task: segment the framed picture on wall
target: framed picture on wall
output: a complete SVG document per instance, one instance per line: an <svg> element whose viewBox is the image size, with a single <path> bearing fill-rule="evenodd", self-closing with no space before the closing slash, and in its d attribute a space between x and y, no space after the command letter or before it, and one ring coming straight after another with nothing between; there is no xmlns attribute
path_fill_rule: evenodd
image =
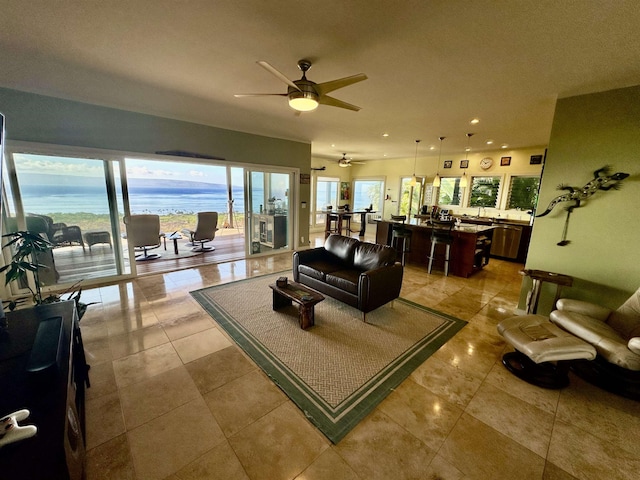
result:
<svg viewBox="0 0 640 480"><path fill-rule="evenodd" d="M444 168L452 168L452 160L445 160L444 163Z"/></svg>
<svg viewBox="0 0 640 480"><path fill-rule="evenodd" d="M467 160L461 160L460 163L460 167L461 169L468 168L469 164L469 161Z"/></svg>
<svg viewBox="0 0 640 480"><path fill-rule="evenodd" d="M530 164L533 165L541 164L542 163L543 155L532 155L530 158Z"/></svg>
<svg viewBox="0 0 640 480"><path fill-rule="evenodd" d="M500 165L503 166L509 166L511 162L511 157L509 156L504 156L506 157L501 157L501 160Z"/></svg>
<svg viewBox="0 0 640 480"><path fill-rule="evenodd" d="M350 200L350 183L348 182L341 182L340 185L340 200Z"/></svg>

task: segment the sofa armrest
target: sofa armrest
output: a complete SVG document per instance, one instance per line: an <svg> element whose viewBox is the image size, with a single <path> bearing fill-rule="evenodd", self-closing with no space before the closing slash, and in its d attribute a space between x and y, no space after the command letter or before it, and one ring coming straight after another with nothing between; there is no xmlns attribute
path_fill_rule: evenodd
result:
<svg viewBox="0 0 640 480"><path fill-rule="evenodd" d="M562 311L578 313L584 315L603 321L606 321L609 316L612 312L612 310L608 308L588 302L579 300L563 298L557 301L557 309Z"/></svg>
<svg viewBox="0 0 640 480"><path fill-rule="evenodd" d="M629 340L628 345L629 350L639 355L640 355L640 337L634 337Z"/></svg>
<svg viewBox="0 0 640 480"><path fill-rule="evenodd" d="M301 264L312 261L316 261L325 258L329 254L324 247L318 247L310 249L295 251L294 254L294 259L297 258Z"/></svg>
<svg viewBox="0 0 640 480"><path fill-rule="evenodd" d="M399 297L402 285L403 271L403 266L399 263L395 263L394 265L386 266L366 271L360 274L358 287L359 307L361 311L368 312Z"/></svg>
<svg viewBox="0 0 640 480"><path fill-rule="evenodd" d="M318 247L310 249L295 251L293 254L293 265L292 265L294 281L298 282L299 278L299 274L298 269L299 265L306 264L310 262L317 261L323 259L330 253L326 251L324 247Z"/></svg>

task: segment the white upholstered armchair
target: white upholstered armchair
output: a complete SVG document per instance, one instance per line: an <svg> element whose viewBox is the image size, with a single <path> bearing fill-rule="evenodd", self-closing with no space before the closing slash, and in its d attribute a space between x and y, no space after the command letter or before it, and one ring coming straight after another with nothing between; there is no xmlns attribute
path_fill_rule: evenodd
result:
<svg viewBox="0 0 640 480"><path fill-rule="evenodd" d="M130 248L135 248L142 249L143 252L135 257L136 261L145 261L160 258L160 254L149 254L148 250L160 247L160 221L158 215L142 214L144 215L132 215L128 217L124 217L124 222L126 226L127 234L127 241Z"/></svg>
<svg viewBox="0 0 640 480"><path fill-rule="evenodd" d="M598 355L593 365L594 381L609 390L624 390L620 393L640 399L640 288L624 302L625 303L615 310L583 301L570 299L560 299L557 303L557 309L550 314L550 320L566 331L594 346Z"/></svg>
<svg viewBox="0 0 640 480"><path fill-rule="evenodd" d="M217 230L218 216L218 212L198 212L195 230L183 229L181 232L189 236L190 242L193 246L192 250L200 252L212 251L216 248L212 246L206 246L203 244L210 242L215 238L215 234Z"/></svg>

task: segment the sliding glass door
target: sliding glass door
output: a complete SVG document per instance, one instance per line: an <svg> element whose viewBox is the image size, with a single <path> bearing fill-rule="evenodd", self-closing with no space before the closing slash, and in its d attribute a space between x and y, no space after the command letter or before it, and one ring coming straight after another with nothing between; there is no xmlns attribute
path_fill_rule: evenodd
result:
<svg viewBox="0 0 640 480"><path fill-rule="evenodd" d="M275 167L251 170L242 165L232 166L225 162L185 158L126 155L115 152L16 143L6 150L5 158L2 219L3 234L28 230L49 239L52 248L37 259L44 267L40 275L46 287L61 289L82 281L83 286L127 276L164 271L209 263L241 259L249 255L293 248L293 214L290 208L294 171ZM139 247L129 248L124 216L137 214L154 214L160 217L160 234L156 251L161 257L151 261L137 261ZM210 245L215 248L198 252L192 249L190 232L196 229L198 212L218 212L217 232ZM27 284L23 282L10 286L12 294L22 294ZM3 248L5 264L10 261L12 252Z"/></svg>
<svg viewBox="0 0 640 480"><path fill-rule="evenodd" d="M27 230L40 234L52 244L52 249L39 256L38 262L45 266L40 271L40 277L45 286L51 287L60 284L75 284L86 279L115 276L130 273L130 268L119 252L118 206L123 204L121 189L115 188L120 165L106 159L50 155L22 152L9 152L6 160L7 171L3 215L3 229L5 233ZM12 253L5 251L5 262Z"/></svg>
<svg viewBox="0 0 640 480"><path fill-rule="evenodd" d="M255 255L276 250L291 248L291 228L292 222L290 205L291 195L292 173L257 170L247 170L246 175L248 196L247 201L248 223L250 233L249 248L250 254Z"/></svg>

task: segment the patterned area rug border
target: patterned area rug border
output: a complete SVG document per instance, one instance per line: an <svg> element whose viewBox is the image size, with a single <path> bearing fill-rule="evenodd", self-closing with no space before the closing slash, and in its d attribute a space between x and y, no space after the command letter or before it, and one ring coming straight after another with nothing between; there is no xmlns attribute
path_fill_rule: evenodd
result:
<svg viewBox="0 0 640 480"><path fill-rule="evenodd" d="M407 314L406 309L435 317L439 323L436 327L389 361L384 366L338 403L333 404L321 395L298 375L295 370L266 346L245 326L234 317L234 312L228 311L215 300L216 292L223 288L243 288L248 282L265 281L270 278L265 284L274 283L279 274L269 274L211 287L191 292L192 296L229 335L304 413L311 422L333 443L337 443L422 363L465 326L467 322L429 308L401 298L396 300ZM347 306L327 296L324 302L336 302L344 309L349 309L359 315L357 310ZM388 310L383 314L404 316L394 311L395 307L382 306ZM269 303L271 309L271 291L266 287ZM373 329L376 325L365 324ZM374 312L367 315L368 320Z"/></svg>

